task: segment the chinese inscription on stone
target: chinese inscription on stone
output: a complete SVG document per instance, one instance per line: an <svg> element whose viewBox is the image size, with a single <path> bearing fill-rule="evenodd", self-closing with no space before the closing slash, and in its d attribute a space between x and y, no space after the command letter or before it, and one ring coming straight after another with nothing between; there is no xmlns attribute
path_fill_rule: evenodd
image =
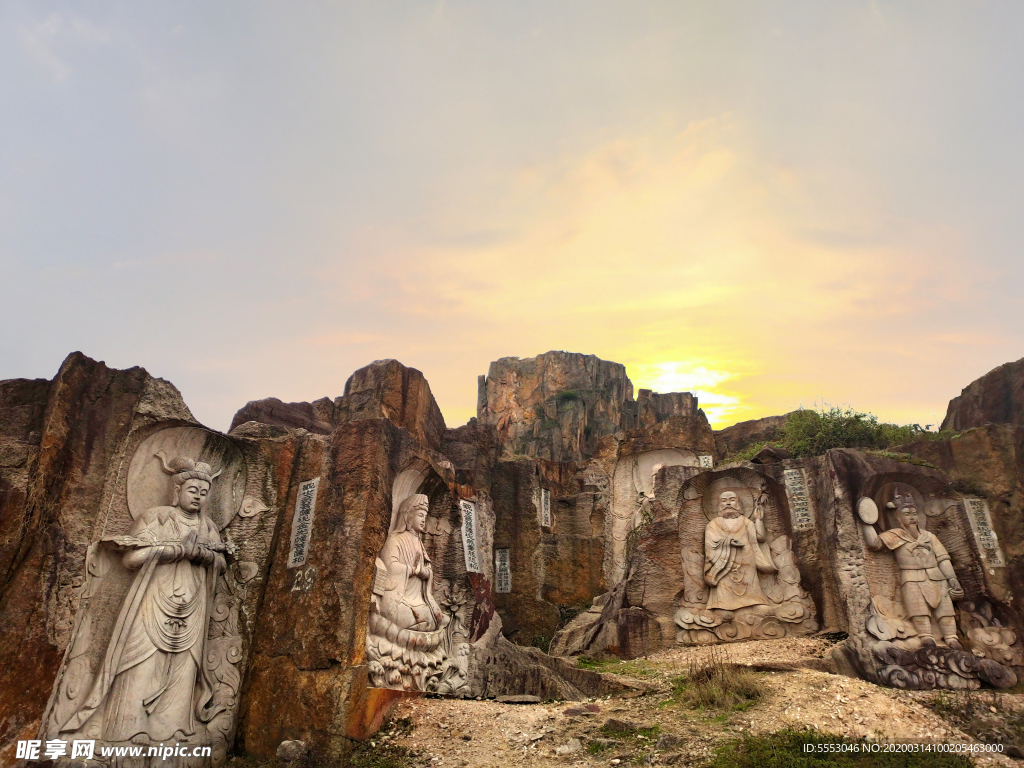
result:
<svg viewBox="0 0 1024 768"><path fill-rule="evenodd" d="M541 496L541 523L542 527L551 527L551 521L550 489L542 488L540 492Z"/></svg>
<svg viewBox="0 0 1024 768"><path fill-rule="evenodd" d="M291 547L288 568L295 568L305 564L307 557L315 509L315 505L319 478L300 483L296 504L291 536Z"/></svg>
<svg viewBox="0 0 1024 768"><path fill-rule="evenodd" d="M1005 560L991 523L990 511L986 500L977 498L966 498L965 502L971 526L979 545L981 553L987 567L1005 567Z"/></svg>
<svg viewBox="0 0 1024 768"><path fill-rule="evenodd" d="M714 465L713 457L710 455L700 455L699 458L699 467L704 468L713 469Z"/></svg>
<svg viewBox="0 0 1024 768"><path fill-rule="evenodd" d="M809 498L807 493L806 480L803 469L790 469L784 471L786 489L788 494L794 531L811 530L814 526L813 517Z"/></svg>
<svg viewBox="0 0 1024 768"><path fill-rule="evenodd" d="M464 546L466 568L468 572L481 572L479 561L476 512L474 503L462 498L459 503L462 514L462 530Z"/></svg>
<svg viewBox="0 0 1024 768"><path fill-rule="evenodd" d="M496 593L511 593L510 548L495 549L495 569Z"/></svg>

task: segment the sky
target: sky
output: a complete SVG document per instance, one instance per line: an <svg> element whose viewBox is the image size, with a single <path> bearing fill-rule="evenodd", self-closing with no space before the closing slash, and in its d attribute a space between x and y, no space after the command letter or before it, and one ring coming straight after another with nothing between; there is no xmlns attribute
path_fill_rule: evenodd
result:
<svg viewBox="0 0 1024 768"><path fill-rule="evenodd" d="M475 2L53 2L6 0L0 14L0 378L50 378L74 349L121 369L137 365L175 384L200 422L222 431L245 401L272 396L289 402L341 395L350 373L376 359L395 358L424 372L450 427L475 415L477 378L493 360L562 349L624 363L635 388L695 392L714 427L820 404L850 406L896 423L937 424L962 387L999 364L1024 357L1024 228L1019 224L1024 200L1024 4L1013 2L628 2L527 0Z"/></svg>

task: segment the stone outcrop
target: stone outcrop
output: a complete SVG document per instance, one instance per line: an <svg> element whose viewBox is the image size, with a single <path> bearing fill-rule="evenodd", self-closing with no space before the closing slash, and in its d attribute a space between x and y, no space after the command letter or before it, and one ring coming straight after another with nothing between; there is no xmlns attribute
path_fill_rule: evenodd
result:
<svg viewBox="0 0 1024 768"><path fill-rule="evenodd" d="M699 413L696 398L690 393L657 393L641 389L639 400L633 400L633 388L623 365L577 353L552 351L533 358L502 358L491 364L487 376L479 376L477 415L479 422L496 426L504 455L559 461L581 461L593 455L601 439L627 429L652 426L673 416L696 417Z"/></svg>
<svg viewBox="0 0 1024 768"><path fill-rule="evenodd" d="M622 365L555 351L531 360L504 358L481 380L479 418L447 430L423 374L387 359L353 373L340 397L305 403L257 400L240 409L227 436L198 425L174 387L138 368L118 372L75 352L51 381L0 381L0 763L10 764L16 740L88 737L105 744L164 739L197 701L193 742L212 748L204 765L221 766L232 751L271 758L286 743L313 758L340 759L352 739L365 739L379 727L393 702L412 696L584 698L620 691L622 685L560 656L634 657L663 648L843 631L850 635L831 660L838 670L886 685L914 688L1008 687L1024 669L1024 619L1016 606L1024 581L1024 433L1011 396L1009 422L970 429L951 438L917 441L884 455L847 449L799 459L772 448L745 462L729 461L738 450L774 438L785 417L758 420L713 433L692 394L640 392L636 401ZM157 718L137 696L162 669L174 669L157 690ZM161 592L176 584L199 585L186 598Z"/></svg>
<svg viewBox="0 0 1024 768"><path fill-rule="evenodd" d="M312 403L303 402L285 403L276 398L267 398L261 400L251 401L238 411L233 418L229 429L229 433L244 424L252 422L289 429L304 429L315 434L327 435L335 428L334 404L329 398L323 398Z"/></svg>
<svg viewBox="0 0 1024 768"><path fill-rule="evenodd" d="M522 499L500 495L516 468L500 460L496 429L482 423L447 431L423 375L394 361L377 362L353 374L342 397L306 405L261 400L242 409L229 436L198 425L174 387L138 368L117 372L78 353L70 356L52 381L0 381L0 762L10 763L17 740L97 737L101 744L116 744L129 729L142 728L142 741L164 738L173 721L149 724L142 703L133 711L133 690L147 687L144 655L128 663L122 637L150 643L137 631L148 612L171 611L162 631L182 636L156 648L175 665L196 657L202 664L160 688L163 702L200 700L193 742L213 750L206 764L222 765L230 749L270 757L284 741L304 742L316 754L340 756L350 739L366 738L379 727L391 704L418 691L375 687L377 671L366 653L372 599L388 592L376 576L385 541L395 532L397 504L415 492L427 500L420 559L408 566L422 576L424 562L432 563L431 602L441 613L441 635L428 659L414 647L403 650L413 664L433 664L427 690L461 696L528 695L559 698L600 695L620 688L603 677L506 641L494 599L495 489L503 518L514 519ZM166 581L159 569L182 567L207 587L180 611L146 586ZM601 543L587 521L586 538L596 553L582 561L598 580L582 594L601 591ZM179 496L186 486L210 494L189 513ZM175 530L192 514L203 535L197 540ZM114 689L128 693L120 710L103 704ZM402 633L386 638L401 651Z"/></svg>
<svg viewBox="0 0 1024 768"><path fill-rule="evenodd" d="M313 402L284 403L276 398L250 401L234 415L229 432L249 422L291 429L301 428L316 434L329 434L342 423L369 418L385 418L406 429L420 443L434 450L440 449L446 429L443 417L423 374L416 369L406 367L396 360L380 360L356 371L346 382L344 395L333 400L322 398Z"/></svg>
<svg viewBox="0 0 1024 768"><path fill-rule="evenodd" d="M788 414L741 422L727 428L715 432L715 441L719 455L724 458L736 454L751 445L776 439L788 416Z"/></svg>
<svg viewBox="0 0 1024 768"><path fill-rule="evenodd" d="M965 387L961 394L950 401L940 429L960 431L989 424L1011 424L1024 427L1024 358L1017 361L1001 365Z"/></svg>

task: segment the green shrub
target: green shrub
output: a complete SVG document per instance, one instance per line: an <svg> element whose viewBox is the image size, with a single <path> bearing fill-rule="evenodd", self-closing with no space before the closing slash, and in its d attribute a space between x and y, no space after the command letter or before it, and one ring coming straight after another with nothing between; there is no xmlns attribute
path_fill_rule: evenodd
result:
<svg viewBox="0 0 1024 768"><path fill-rule="evenodd" d="M835 448L852 448L882 450L918 440L947 439L957 434L951 431L939 432L929 432L918 424L900 425L889 423L880 423L874 414L858 412L852 408L824 407L820 409L800 409L789 414L774 440L755 443L736 453L732 458L736 460L749 460L766 446L771 445L783 448L795 457L816 456Z"/></svg>

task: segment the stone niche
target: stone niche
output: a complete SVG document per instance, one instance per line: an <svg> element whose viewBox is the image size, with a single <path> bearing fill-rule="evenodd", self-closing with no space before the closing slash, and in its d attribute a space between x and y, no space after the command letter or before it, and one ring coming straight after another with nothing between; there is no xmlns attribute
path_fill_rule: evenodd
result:
<svg viewBox="0 0 1024 768"><path fill-rule="evenodd" d="M852 579L851 638L834 653L838 664L880 684L913 689L974 689L986 684L1002 689L1016 684L1024 650L1014 627L1019 621L1009 605L995 598L987 584L987 576L994 573L1001 556L982 502L956 494L942 475L888 471L868 477L859 490L851 515L858 539L854 556L862 557L862 579Z"/></svg>
<svg viewBox="0 0 1024 768"><path fill-rule="evenodd" d="M785 492L775 480L749 469L739 467L699 474L682 487L678 520L679 541L683 572L683 590L674 619L677 628L676 642L685 646L807 635L819 631L816 605L802 585L800 569L792 547L792 526Z"/></svg>
<svg viewBox="0 0 1024 768"><path fill-rule="evenodd" d="M694 450L682 448L665 448L647 451L623 458L616 462L612 475L611 501L606 530L607 543L606 578L610 584L618 583L626 573L627 542L637 529L654 521L655 479L658 470L667 466L699 467L699 457Z"/></svg>
<svg viewBox="0 0 1024 768"><path fill-rule="evenodd" d="M457 498L444 480L420 459L397 475L392 488L392 514L386 541L375 559L375 572L367 628L366 653L372 687L463 696L468 686L469 662L474 626L475 593L481 588L486 564L490 562L493 516L479 498Z"/></svg>
<svg viewBox="0 0 1024 768"><path fill-rule="evenodd" d="M72 634L43 717L42 737L48 740L95 740L98 746L180 744L209 749L209 762L222 763L233 740L245 655L258 596L248 591L265 567L274 520L273 512L263 500L263 467L252 463L240 442L195 426L162 426L136 432L125 454L127 469L113 474L108 504L99 520L98 532L86 553L84 584L80 593Z"/></svg>

